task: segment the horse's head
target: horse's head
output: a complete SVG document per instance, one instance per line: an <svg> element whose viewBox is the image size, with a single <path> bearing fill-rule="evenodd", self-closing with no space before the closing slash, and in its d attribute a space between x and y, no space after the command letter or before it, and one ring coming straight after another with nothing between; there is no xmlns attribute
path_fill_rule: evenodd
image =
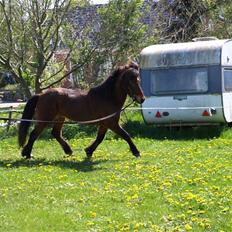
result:
<svg viewBox="0 0 232 232"><path fill-rule="evenodd" d="M141 89L140 78L139 71L133 67L125 70L123 74L123 78L125 78L126 87L127 89L127 93L132 99L141 104L142 103L144 102L145 98L142 88Z"/></svg>
<svg viewBox="0 0 232 232"><path fill-rule="evenodd" d="M137 63L134 61L130 61L132 60L128 61L128 62L125 67L126 68L133 68L137 70L139 70L139 66L138 63Z"/></svg>

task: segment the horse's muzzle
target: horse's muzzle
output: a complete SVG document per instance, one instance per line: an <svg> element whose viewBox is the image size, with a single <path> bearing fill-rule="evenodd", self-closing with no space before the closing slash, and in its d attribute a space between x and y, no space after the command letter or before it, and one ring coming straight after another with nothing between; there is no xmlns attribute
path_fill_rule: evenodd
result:
<svg viewBox="0 0 232 232"><path fill-rule="evenodd" d="M141 104L145 101L145 97L144 96L136 95L134 98L134 99L137 103Z"/></svg>

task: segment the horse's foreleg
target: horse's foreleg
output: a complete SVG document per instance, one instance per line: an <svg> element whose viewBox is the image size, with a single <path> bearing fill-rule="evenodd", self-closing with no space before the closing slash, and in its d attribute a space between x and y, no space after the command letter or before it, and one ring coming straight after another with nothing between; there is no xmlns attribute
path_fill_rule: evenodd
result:
<svg viewBox="0 0 232 232"><path fill-rule="evenodd" d="M22 156L26 158L26 159L30 159L31 157L31 153L33 146L33 145L35 141L39 136L42 132L46 126L46 125L41 123L37 125L36 125L34 129L30 134L30 135L29 139L27 143L23 148L22 153L21 151Z"/></svg>
<svg viewBox="0 0 232 232"><path fill-rule="evenodd" d="M107 131L107 128L106 128L102 126L100 126L98 130L98 132L97 136L95 140L90 146L85 149L85 150L87 157L90 157L88 158L92 157L93 152L95 151L98 146L103 140Z"/></svg>
<svg viewBox="0 0 232 232"><path fill-rule="evenodd" d="M73 151L72 150L68 143L63 139L62 135L62 131L63 123L65 119L63 118L59 118L59 123L56 123L53 128L52 130L52 134L62 147L65 153L69 155L71 155Z"/></svg>
<svg viewBox="0 0 232 232"><path fill-rule="evenodd" d="M118 125L113 126L115 127L110 128L110 129L121 137L129 144L130 148L131 151L134 156L139 157L140 157L140 153L135 145L132 140L130 136L123 128Z"/></svg>

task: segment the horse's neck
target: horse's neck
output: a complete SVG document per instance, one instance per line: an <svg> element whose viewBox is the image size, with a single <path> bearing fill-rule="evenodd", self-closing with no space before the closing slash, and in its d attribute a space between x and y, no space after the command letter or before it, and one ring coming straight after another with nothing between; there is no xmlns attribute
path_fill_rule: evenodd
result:
<svg viewBox="0 0 232 232"><path fill-rule="evenodd" d="M116 104L117 104L121 109L124 104L126 100L127 94L126 89L121 80L117 83L116 84L114 90L114 96Z"/></svg>
<svg viewBox="0 0 232 232"><path fill-rule="evenodd" d="M123 105L126 99L127 95L126 90L121 80L117 80L116 83L109 83L110 81L109 79L107 83L107 81L97 87L90 89L89 93L87 94L93 98L94 98L94 100L98 99L97 95L101 97L101 99L105 99L108 102L112 102L109 104L111 104L117 107L117 108L121 108Z"/></svg>

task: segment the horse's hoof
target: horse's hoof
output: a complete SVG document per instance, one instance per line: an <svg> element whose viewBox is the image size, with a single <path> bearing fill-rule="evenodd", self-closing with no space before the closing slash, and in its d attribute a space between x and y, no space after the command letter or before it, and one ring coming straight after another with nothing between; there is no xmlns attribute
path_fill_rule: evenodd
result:
<svg viewBox="0 0 232 232"><path fill-rule="evenodd" d="M24 157L27 159L31 159L32 157L32 155L30 154L28 154L25 152L23 150L21 154L23 158Z"/></svg>
<svg viewBox="0 0 232 232"><path fill-rule="evenodd" d="M34 156L32 155L27 156L29 155L25 156L22 157L25 157L26 160L29 160L34 159Z"/></svg>
<svg viewBox="0 0 232 232"><path fill-rule="evenodd" d="M71 156L73 153L72 149L68 146L66 147L64 147L64 151L66 155Z"/></svg>
<svg viewBox="0 0 232 232"><path fill-rule="evenodd" d="M89 151L85 150L85 153L88 159L91 159L93 155L93 153Z"/></svg>
<svg viewBox="0 0 232 232"><path fill-rule="evenodd" d="M93 159L92 156L86 156L85 160L84 158L85 162L88 162L86 163L91 162L92 162Z"/></svg>
<svg viewBox="0 0 232 232"><path fill-rule="evenodd" d="M67 158L72 157L72 154L66 154L62 157Z"/></svg>
<svg viewBox="0 0 232 232"><path fill-rule="evenodd" d="M26 160L28 160L34 159L34 156L30 155L32 156L28 156L27 155Z"/></svg>
<svg viewBox="0 0 232 232"><path fill-rule="evenodd" d="M141 158L141 157L140 153L137 153L133 154L136 158Z"/></svg>
<svg viewBox="0 0 232 232"><path fill-rule="evenodd" d="M86 155L88 159L92 158L92 153L87 153L86 151Z"/></svg>
<svg viewBox="0 0 232 232"><path fill-rule="evenodd" d="M73 152L72 151L70 152L65 152L65 153L67 157L72 156Z"/></svg>
<svg viewBox="0 0 232 232"><path fill-rule="evenodd" d="M87 158L92 158L92 156L93 152L92 152L87 148L86 147L85 151Z"/></svg>

